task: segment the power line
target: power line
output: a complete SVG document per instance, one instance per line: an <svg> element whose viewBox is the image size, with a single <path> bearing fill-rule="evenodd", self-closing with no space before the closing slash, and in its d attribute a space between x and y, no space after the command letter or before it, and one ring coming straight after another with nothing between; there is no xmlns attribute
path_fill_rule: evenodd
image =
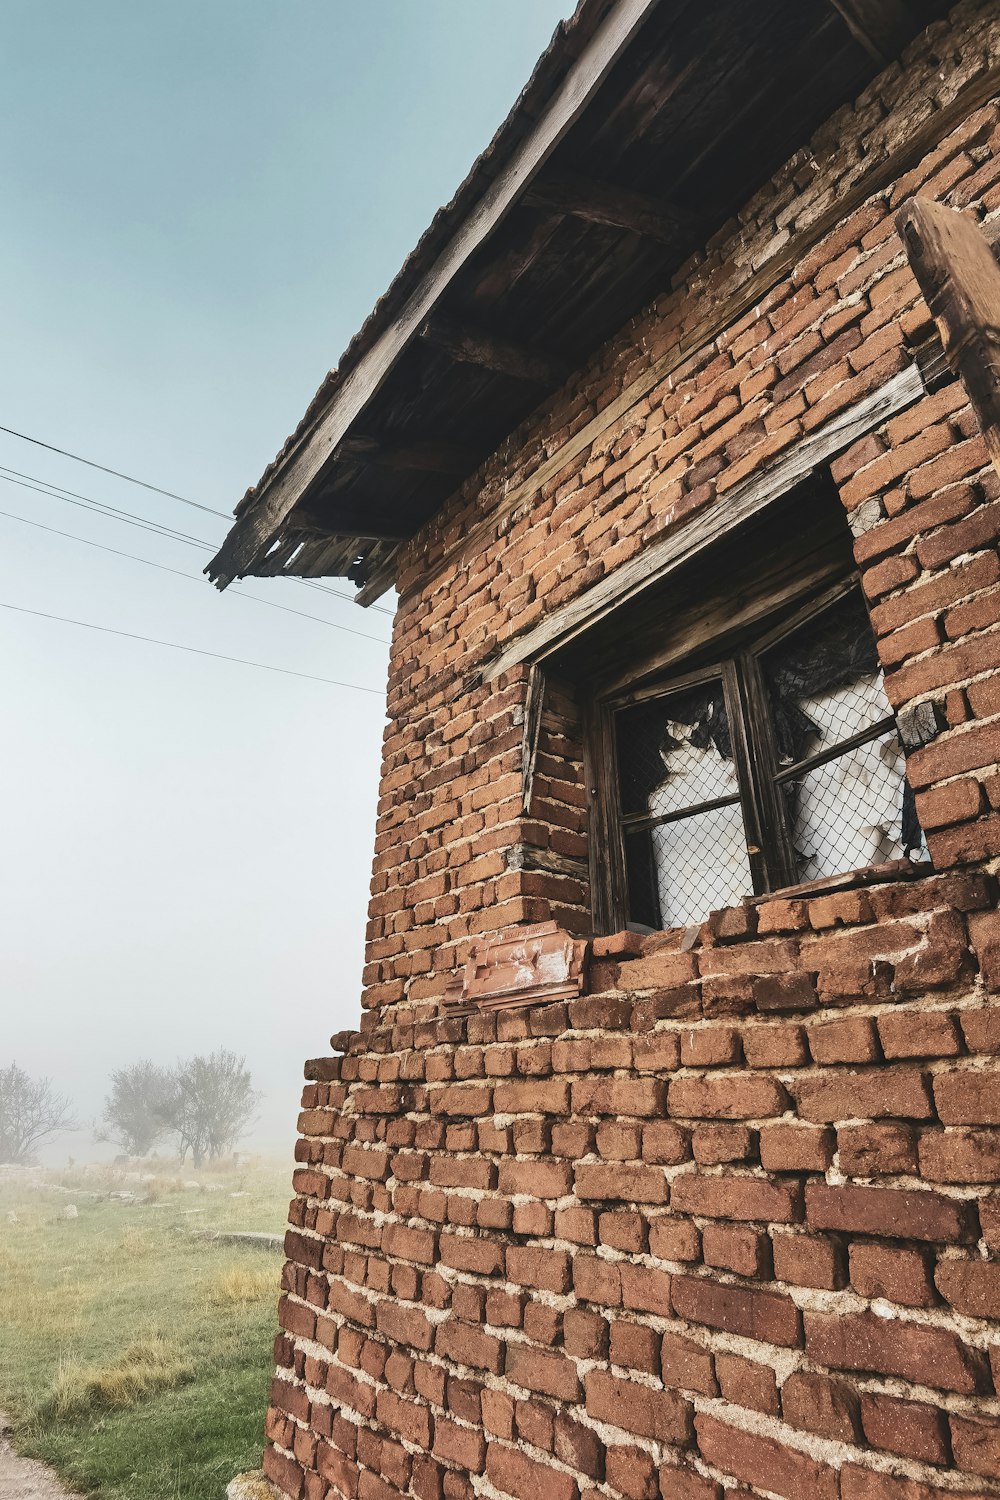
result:
<svg viewBox="0 0 1000 1500"><path fill-rule="evenodd" d="M0 516L17 521L61 537L72 540L119 557L202 584L202 577L117 549L87 538L52 527L18 514L0 510ZM245 600L283 611L349 634L384 645L390 644L382 638L373 636L291 607L247 593L237 587L236 594Z"/></svg>
<svg viewBox="0 0 1000 1500"><path fill-rule="evenodd" d="M381 690L279 667L238 658L207 650L78 620L0 601L1 608L53 621L69 624L99 632L139 641L238 664L336 686L350 690L359 691L381 697Z"/></svg>
<svg viewBox="0 0 1000 1500"><path fill-rule="evenodd" d="M99 471L113 476L157 494L173 499L204 512L230 522L231 516L181 495L58 447L4 426L0 426L0 431L41 448L68 458Z"/></svg>
<svg viewBox="0 0 1000 1500"><path fill-rule="evenodd" d="M188 545L192 545L212 553L217 545L192 536L166 525L107 504L28 474L0 465L0 480L10 484L55 498L79 508L89 509L100 515ZM350 596L310 579L294 578L290 581L318 590L349 603L354 602ZM373 611L392 616L394 612L382 606L371 605Z"/></svg>

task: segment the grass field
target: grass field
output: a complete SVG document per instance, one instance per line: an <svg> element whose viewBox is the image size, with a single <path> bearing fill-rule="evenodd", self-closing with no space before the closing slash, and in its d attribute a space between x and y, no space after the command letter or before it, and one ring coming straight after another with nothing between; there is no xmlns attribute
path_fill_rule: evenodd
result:
<svg viewBox="0 0 1000 1500"><path fill-rule="evenodd" d="M152 1181L109 1167L58 1173L0 1171L0 1403L13 1421L15 1447L52 1465L70 1485L100 1500L220 1500L232 1475L259 1466L282 1256L277 1252L219 1244L192 1236L193 1228L282 1232L290 1193L289 1162L215 1171L163 1167ZM111 1196L123 1191L135 1194L135 1202Z"/></svg>

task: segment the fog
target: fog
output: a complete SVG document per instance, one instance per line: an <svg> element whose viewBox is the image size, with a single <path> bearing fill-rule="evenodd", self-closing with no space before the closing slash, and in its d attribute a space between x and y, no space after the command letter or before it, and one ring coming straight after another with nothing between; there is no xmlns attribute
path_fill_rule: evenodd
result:
<svg viewBox="0 0 1000 1500"><path fill-rule="evenodd" d="M0 833L0 1059L52 1080L71 1100L81 1128L47 1147L48 1162L100 1155L93 1136L111 1070L145 1057L160 1062L223 1046L245 1054L262 1098L251 1146L289 1150L304 1058L324 1052L330 1032L356 1024L384 706L389 616L289 582L261 581L219 596L199 574L226 529L225 521L0 432L0 682L4 709ZM311 0L136 6L129 0L7 0L0 66L0 179L6 232L0 239L0 424L228 513L298 420L314 389L509 108L569 0ZM203 545L189 545L80 506L81 496L181 529ZM205 656L113 632L184 645Z"/></svg>

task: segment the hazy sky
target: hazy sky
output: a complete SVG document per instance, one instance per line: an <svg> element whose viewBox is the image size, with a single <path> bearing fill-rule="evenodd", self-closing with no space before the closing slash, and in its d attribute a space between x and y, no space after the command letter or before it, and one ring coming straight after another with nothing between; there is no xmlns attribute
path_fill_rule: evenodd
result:
<svg viewBox="0 0 1000 1500"><path fill-rule="evenodd" d="M370 694L182 653L0 608L3 747L0 831L0 1058L53 1078L87 1121L99 1112L109 1070L145 1055L157 1059L224 1045L243 1051L263 1088L262 1139L278 1144L292 1132L303 1058L325 1052L330 1031L357 1023L390 618L286 581L248 583L244 592L317 616L322 624L215 591L199 575L226 524L0 433L0 510L193 574L182 579L0 515L0 602L373 688ZM0 423L228 512L269 460L440 204L446 201L509 108L569 0L17 0L5 0L0 17ZM11 470L168 524L210 544L203 552L10 483ZM86 1133L57 1148L86 1154Z"/></svg>

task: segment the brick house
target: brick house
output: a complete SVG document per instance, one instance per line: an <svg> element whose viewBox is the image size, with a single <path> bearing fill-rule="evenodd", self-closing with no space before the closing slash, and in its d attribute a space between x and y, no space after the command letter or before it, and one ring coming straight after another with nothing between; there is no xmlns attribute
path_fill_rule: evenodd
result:
<svg viewBox="0 0 1000 1500"><path fill-rule="evenodd" d="M210 570L220 586L246 575L350 576L363 604L398 589L360 1028L307 1068L264 1468L291 1500L651 1499L922 1500L1000 1496L1000 768L999 274L990 244L1000 221L1000 7L984 0L581 0L490 147L427 233L255 490Z"/></svg>

